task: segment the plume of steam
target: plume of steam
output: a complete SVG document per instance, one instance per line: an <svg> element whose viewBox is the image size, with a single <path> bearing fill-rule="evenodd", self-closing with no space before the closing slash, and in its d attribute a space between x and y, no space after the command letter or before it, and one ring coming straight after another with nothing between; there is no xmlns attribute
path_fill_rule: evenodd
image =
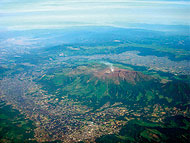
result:
<svg viewBox="0 0 190 143"><path fill-rule="evenodd" d="M110 67L111 72L114 72L114 68L112 64Z"/></svg>
<svg viewBox="0 0 190 143"><path fill-rule="evenodd" d="M113 72L114 72L114 67L112 63L106 62L101 62L104 64L110 67L110 71Z"/></svg>

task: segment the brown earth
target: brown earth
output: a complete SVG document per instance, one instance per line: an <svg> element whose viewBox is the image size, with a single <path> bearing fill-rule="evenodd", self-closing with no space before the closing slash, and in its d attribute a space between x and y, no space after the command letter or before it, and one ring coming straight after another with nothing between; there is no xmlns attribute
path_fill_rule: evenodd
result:
<svg viewBox="0 0 190 143"><path fill-rule="evenodd" d="M114 80L115 83L119 84L121 80L122 81L126 81L130 83L135 84L138 82L148 81L149 80L154 79L151 76L145 75L143 73L135 71L132 71L124 69L114 68L113 72L110 68L106 68L106 69L99 71L94 72L94 76L98 77L99 78L104 80L106 79L110 79Z"/></svg>

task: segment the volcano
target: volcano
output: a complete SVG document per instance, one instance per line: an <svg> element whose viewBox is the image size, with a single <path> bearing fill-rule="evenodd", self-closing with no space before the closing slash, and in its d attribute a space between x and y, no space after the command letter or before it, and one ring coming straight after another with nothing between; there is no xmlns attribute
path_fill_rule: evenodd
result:
<svg viewBox="0 0 190 143"><path fill-rule="evenodd" d="M95 76L99 78L104 80L109 79L115 80L113 81L118 84L121 82L119 81L125 81L132 84L136 84L138 82L148 81L154 78L148 75L144 75L143 73L135 71L125 70L127 69L114 68L114 70L109 69L111 68L106 68L106 69L99 71L95 72L94 75Z"/></svg>

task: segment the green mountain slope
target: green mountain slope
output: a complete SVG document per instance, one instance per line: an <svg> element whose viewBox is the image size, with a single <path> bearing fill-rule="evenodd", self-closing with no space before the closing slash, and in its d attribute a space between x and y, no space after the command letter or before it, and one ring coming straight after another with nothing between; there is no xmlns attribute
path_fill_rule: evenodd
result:
<svg viewBox="0 0 190 143"><path fill-rule="evenodd" d="M101 65L89 65L87 66L79 66L73 70L66 69L65 71L56 73L56 72L44 76L40 81L44 88L48 90L48 91L57 95L57 97L61 98L65 96L76 101L79 101L86 105L96 108L99 108L108 102L113 104L116 102L121 102L125 104L130 104L132 105L136 103L143 105L161 103L159 104L176 105L182 103L186 103L189 99L189 94L190 88L189 84L183 82L177 81L172 81L162 84L160 80L150 76L142 74L141 72L131 71L123 69L115 68L113 72L108 68Z"/></svg>

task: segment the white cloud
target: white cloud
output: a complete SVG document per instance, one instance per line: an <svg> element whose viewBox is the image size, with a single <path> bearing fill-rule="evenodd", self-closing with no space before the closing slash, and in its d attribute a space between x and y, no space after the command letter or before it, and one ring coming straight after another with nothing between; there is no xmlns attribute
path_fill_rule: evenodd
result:
<svg viewBox="0 0 190 143"><path fill-rule="evenodd" d="M38 40L40 39L36 39L27 37L17 37L15 38L9 38L1 41L0 44L1 45L3 45L5 47L10 47L14 48L20 46L24 46L25 48L34 44L37 44L37 40Z"/></svg>
<svg viewBox="0 0 190 143"><path fill-rule="evenodd" d="M7 1L3 0L5 1L0 1L0 27L9 29L22 27L30 29L31 28L55 28L59 27L61 28L65 26L72 25L76 26L81 25L108 25L118 23L117 26L120 26L119 23L136 23L161 24L189 24L190 19L189 15L190 11L190 3L186 1L170 1L136 0L79 0L56 0L52 1L48 0L44 1L45 0L33 0L29 1L25 0L17 0Z"/></svg>

